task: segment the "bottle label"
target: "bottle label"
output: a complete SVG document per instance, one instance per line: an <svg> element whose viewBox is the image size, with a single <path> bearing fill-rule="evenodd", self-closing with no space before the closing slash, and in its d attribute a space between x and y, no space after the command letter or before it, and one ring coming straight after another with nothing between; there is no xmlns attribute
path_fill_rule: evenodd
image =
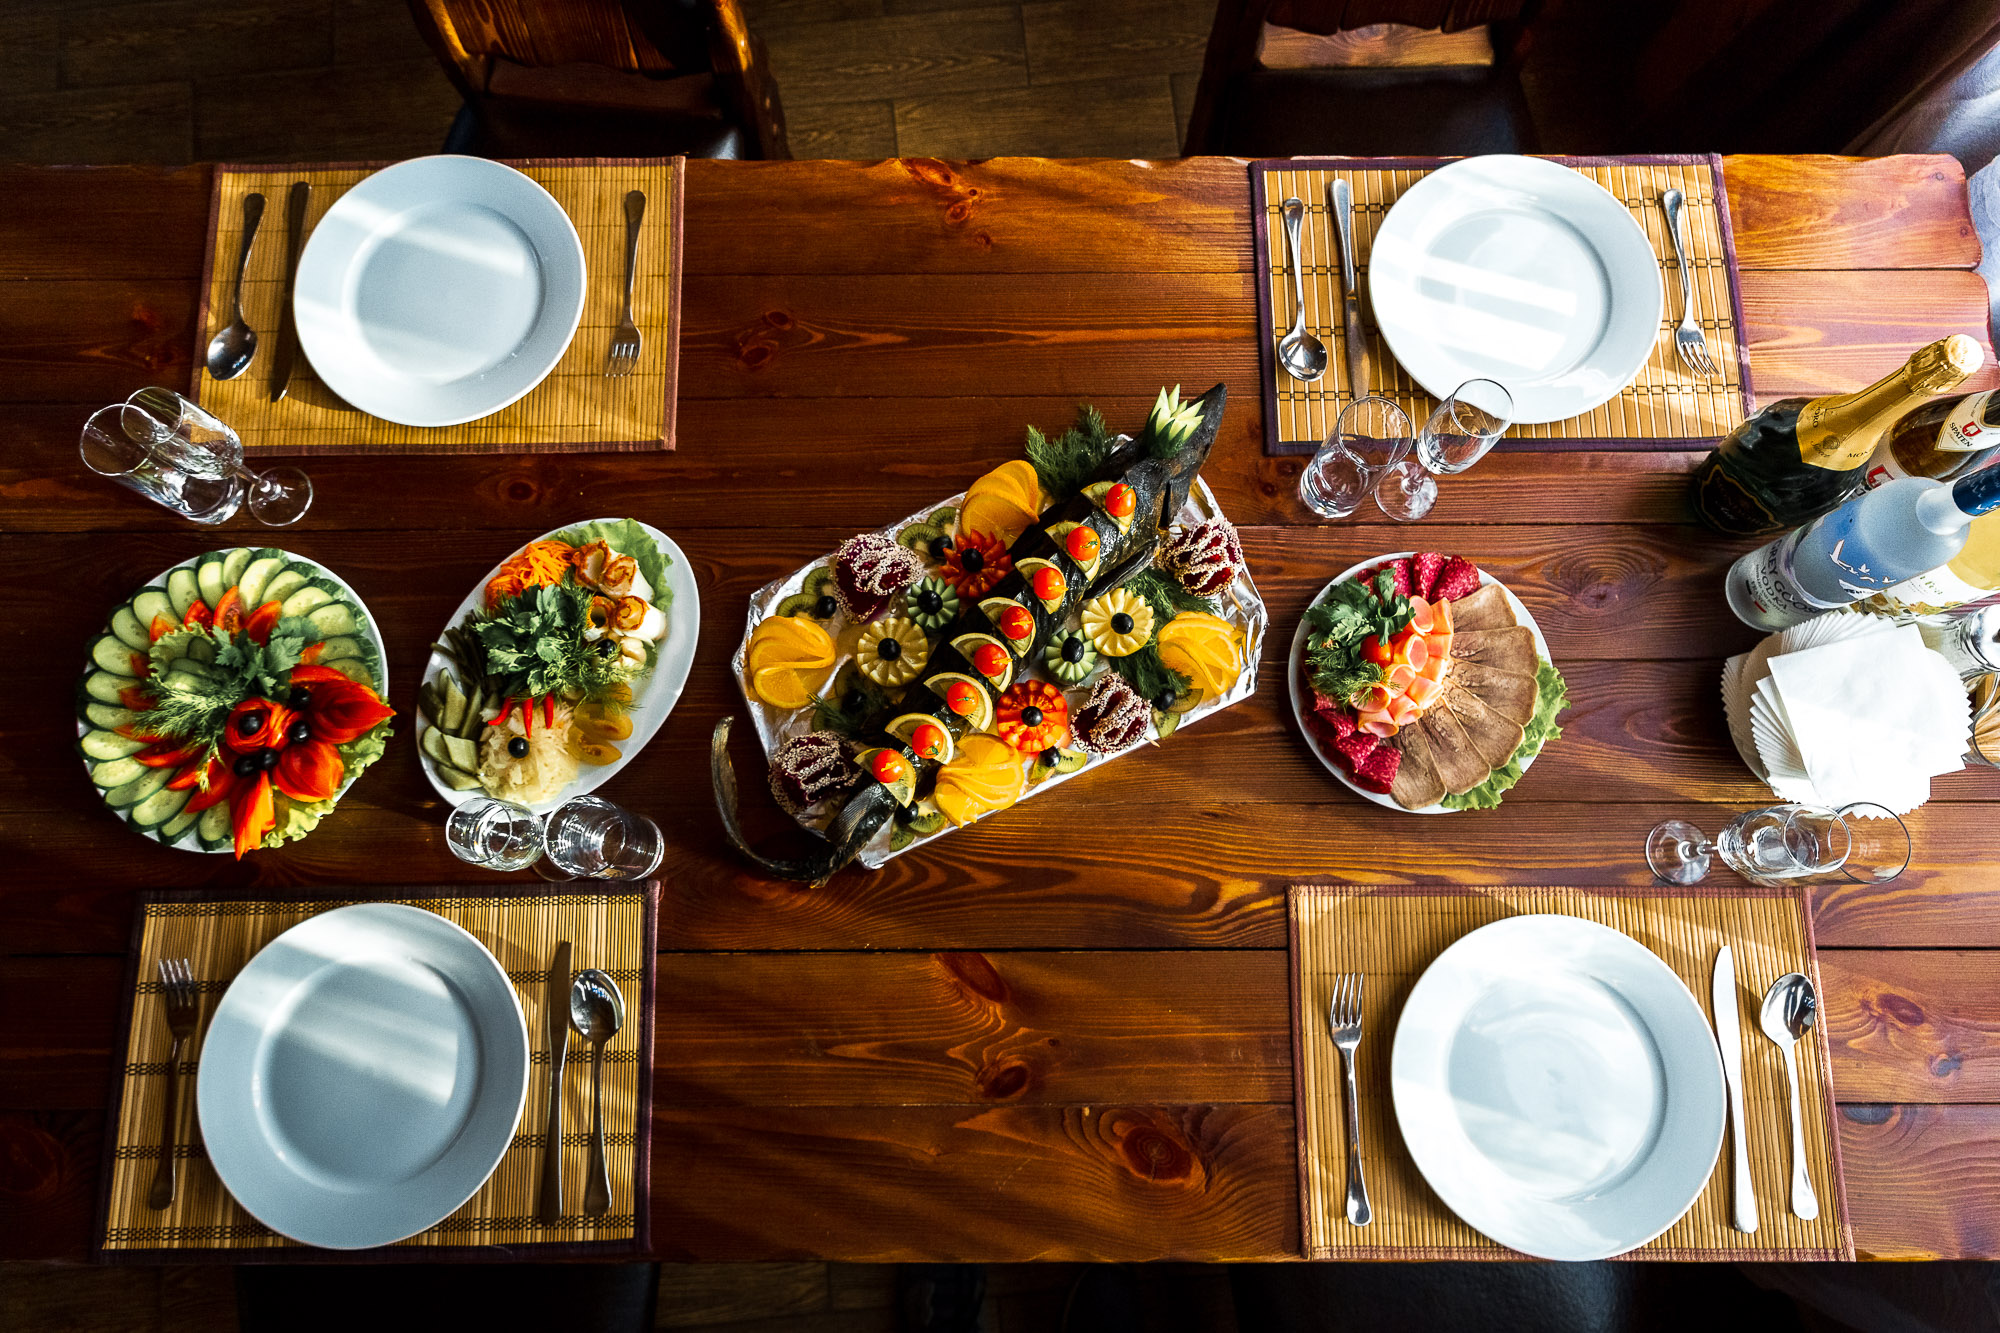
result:
<svg viewBox="0 0 2000 1333"><path fill-rule="evenodd" d="M1934 445L1941 452L1968 453L1990 448L2000 443L2000 432L1986 426L1982 418L1993 391L1969 395L1956 405L1940 426Z"/></svg>
<svg viewBox="0 0 2000 1333"><path fill-rule="evenodd" d="M1795 624L1848 603L1820 601L1801 586L1793 574L1798 546L1809 528L1801 528L1739 559L1731 572L1740 592L1751 602L1767 624Z"/></svg>
<svg viewBox="0 0 2000 1333"><path fill-rule="evenodd" d="M1867 489L1873 490L1891 481L1901 479L1912 475L1896 461L1889 445L1885 443L1870 460L1865 470L1863 480Z"/></svg>
<svg viewBox="0 0 2000 1333"><path fill-rule="evenodd" d="M1784 529L1786 525L1774 515L1768 506L1729 472L1717 454L1712 453L1696 474L1694 484L1694 505L1704 521L1720 531L1741 535L1761 535Z"/></svg>
<svg viewBox="0 0 2000 1333"><path fill-rule="evenodd" d="M1855 464L1842 456L1837 449L1840 433L1837 428L1825 420L1834 414L1835 406L1847 407L1847 399L1822 397L1810 401L1801 409L1795 425L1795 432L1802 461L1811 466L1849 471Z"/></svg>
<svg viewBox="0 0 2000 1333"><path fill-rule="evenodd" d="M1886 598L1906 608L1925 608L1943 610L1991 595L1993 590L1979 587L1968 582L1947 565L1927 572L1884 590Z"/></svg>

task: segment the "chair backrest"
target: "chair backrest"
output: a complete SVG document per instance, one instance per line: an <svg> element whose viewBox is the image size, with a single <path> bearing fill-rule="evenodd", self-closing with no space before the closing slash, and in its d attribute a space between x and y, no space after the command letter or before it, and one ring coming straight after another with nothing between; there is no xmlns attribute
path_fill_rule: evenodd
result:
<svg viewBox="0 0 2000 1333"><path fill-rule="evenodd" d="M633 76L633 83L704 73L713 74L716 96L731 119L745 128L763 158L788 158L780 104L760 42L751 34L739 0L407 0L420 31L469 105L477 105L491 94L517 94L524 84L541 87L552 100L602 102L608 106L642 107L672 104L673 99L615 91L615 81L596 71ZM519 70L563 70L562 77L536 81L518 78Z"/></svg>
<svg viewBox="0 0 2000 1333"><path fill-rule="evenodd" d="M1218 99L1226 82L1259 66L1259 54L1267 26L1322 37L1390 24L1412 29L1453 33L1519 18L1531 0L1219 0L1182 150L1191 155L1211 150ZM1463 55L1447 55L1437 63L1459 63ZM1392 56L1380 63L1410 63Z"/></svg>

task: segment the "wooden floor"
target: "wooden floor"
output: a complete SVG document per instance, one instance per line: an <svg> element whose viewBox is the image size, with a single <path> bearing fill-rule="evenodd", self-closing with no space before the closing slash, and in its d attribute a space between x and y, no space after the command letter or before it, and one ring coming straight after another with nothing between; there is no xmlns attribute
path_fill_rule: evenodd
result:
<svg viewBox="0 0 2000 1333"><path fill-rule="evenodd" d="M0 0L0 160L40 164L238 162L396 158L437 151L460 101L418 34L402 0ZM1174 156L1201 60L1214 0L1053 0L1026 4L968 0L750 0L753 23L768 45L798 157Z"/></svg>
<svg viewBox="0 0 2000 1333"><path fill-rule="evenodd" d="M894 1269L887 1265L801 1264L663 1265L656 1327L702 1333L896 1333ZM225 1266L92 1268L0 1263L0 1328L37 1333L233 1333L237 1326L232 1270ZM1150 1333L1237 1333L1226 1273L1215 1265L1147 1265L1136 1284L1139 1325ZM1060 1333L1084 1265L990 1265L981 1333ZM1073 1315L1067 1326L1076 1333L1090 1333L1085 1315Z"/></svg>

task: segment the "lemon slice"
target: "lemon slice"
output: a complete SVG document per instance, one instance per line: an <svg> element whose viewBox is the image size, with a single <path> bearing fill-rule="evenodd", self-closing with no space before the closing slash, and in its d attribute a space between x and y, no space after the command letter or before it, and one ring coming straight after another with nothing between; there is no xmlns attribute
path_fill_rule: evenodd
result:
<svg viewBox="0 0 2000 1333"><path fill-rule="evenodd" d="M1014 674L1014 658L1002 641L994 636L980 633L969 633L956 637L950 644L998 691L1005 691L1012 682ZM987 673L977 653L981 647L999 651L998 674ZM985 657L993 657L990 650Z"/></svg>
<svg viewBox="0 0 2000 1333"><path fill-rule="evenodd" d="M753 692L764 702L774 707L786 709L803 708L812 702L812 692L799 671L789 666L775 666L757 670L752 677Z"/></svg>
<svg viewBox="0 0 2000 1333"><path fill-rule="evenodd" d="M1028 585L1028 595L1033 596L1052 614L1060 609L1068 593L1067 578L1051 560L1038 558L1027 558L1017 562L1016 571L1022 574ZM1054 592L1053 596L1044 595L1044 589ZM1049 574L1041 574L1044 569Z"/></svg>
<svg viewBox="0 0 2000 1333"><path fill-rule="evenodd" d="M857 762L863 770L887 788L900 805L908 805L914 800L917 777L915 770L906 757L896 751L885 748L863 750L857 757Z"/></svg>
<svg viewBox="0 0 2000 1333"><path fill-rule="evenodd" d="M1035 639L1036 625L1032 610L1015 599L1004 597L987 597L978 603L980 609L999 633L999 639L1014 657L1024 657ZM1009 626L1025 631L1017 636L1008 634Z"/></svg>
<svg viewBox="0 0 2000 1333"><path fill-rule="evenodd" d="M949 728L934 716L922 713L907 713L892 719L886 730L913 751L920 759L946 764L953 758L956 747Z"/></svg>
<svg viewBox="0 0 2000 1333"><path fill-rule="evenodd" d="M925 683L944 700L954 713L965 719L969 731L984 732L991 728L994 718L993 698L986 685L970 676L960 673L939 673ZM953 689L954 684L963 684L970 693Z"/></svg>

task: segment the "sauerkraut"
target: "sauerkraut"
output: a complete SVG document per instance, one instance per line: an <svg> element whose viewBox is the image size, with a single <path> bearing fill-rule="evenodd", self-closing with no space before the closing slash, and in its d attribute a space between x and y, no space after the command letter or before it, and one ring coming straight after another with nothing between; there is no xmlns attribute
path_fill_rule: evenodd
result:
<svg viewBox="0 0 2000 1333"><path fill-rule="evenodd" d="M556 702L551 719L539 702L531 706L534 725L530 736L519 705L484 729L480 744L478 777L483 788L494 797L531 805L555 798L576 778L580 763L568 740L571 729L572 707ZM516 737L527 740L527 753L516 757L509 748Z"/></svg>

